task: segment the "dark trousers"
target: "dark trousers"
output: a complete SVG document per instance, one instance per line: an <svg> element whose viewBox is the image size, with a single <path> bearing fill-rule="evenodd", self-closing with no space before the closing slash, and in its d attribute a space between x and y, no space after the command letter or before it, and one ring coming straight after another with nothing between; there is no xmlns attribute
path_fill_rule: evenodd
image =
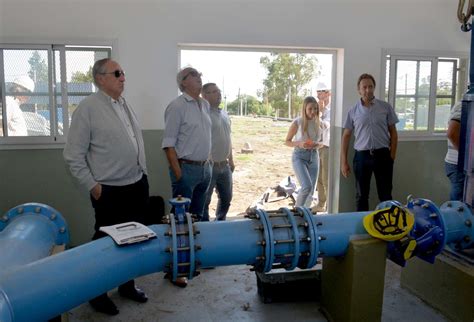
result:
<svg viewBox="0 0 474 322"><path fill-rule="evenodd" d="M353 167L356 180L356 203L357 211L369 211L369 196L372 173L375 175L376 184L378 195L380 201L392 200L392 193L393 161L390 155L390 150L387 148L383 148L379 149L373 150L356 151L354 156Z"/></svg>
<svg viewBox="0 0 474 322"><path fill-rule="evenodd" d="M102 226L106 226L118 224L125 222L133 221L141 223L144 223L145 215L148 211L149 193L148 177L144 174L140 180L133 184L122 186L118 186L102 185L102 192L100 197L97 201L91 196L92 205L95 211L95 232L92 238L93 241L108 235L98 230ZM134 287L134 280L131 280L119 286L119 290L126 291ZM95 299L99 299L107 294L105 293Z"/></svg>

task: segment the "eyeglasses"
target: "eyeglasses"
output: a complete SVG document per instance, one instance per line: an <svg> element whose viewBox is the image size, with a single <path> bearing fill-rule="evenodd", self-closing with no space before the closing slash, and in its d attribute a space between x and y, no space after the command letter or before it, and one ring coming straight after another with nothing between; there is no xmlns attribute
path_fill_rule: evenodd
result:
<svg viewBox="0 0 474 322"><path fill-rule="evenodd" d="M191 71L183 77L183 82L188 76L192 75L190 76L197 77L201 77L202 75L203 74L198 72L194 70L192 71Z"/></svg>
<svg viewBox="0 0 474 322"><path fill-rule="evenodd" d="M123 70L116 70L112 72L108 72L100 73L101 74L112 74L117 78L118 78L123 75L124 77L125 75L125 74Z"/></svg>
<svg viewBox="0 0 474 322"><path fill-rule="evenodd" d="M327 93L330 91L328 90L317 90L317 93Z"/></svg>

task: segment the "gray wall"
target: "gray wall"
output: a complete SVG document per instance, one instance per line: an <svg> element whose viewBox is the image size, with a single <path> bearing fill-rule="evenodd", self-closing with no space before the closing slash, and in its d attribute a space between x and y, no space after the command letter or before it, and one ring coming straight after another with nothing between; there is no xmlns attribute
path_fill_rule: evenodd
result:
<svg viewBox="0 0 474 322"><path fill-rule="evenodd" d="M37 202L46 204L58 210L65 218L69 226L72 246L81 244L89 240L93 233L94 217L88 193L71 175L63 160L61 149L50 149L46 150L12 150L0 151L0 215L16 206L28 202ZM150 194L164 196L166 200L171 196L171 192L166 157L161 148L162 130L144 130L144 136L150 187Z"/></svg>

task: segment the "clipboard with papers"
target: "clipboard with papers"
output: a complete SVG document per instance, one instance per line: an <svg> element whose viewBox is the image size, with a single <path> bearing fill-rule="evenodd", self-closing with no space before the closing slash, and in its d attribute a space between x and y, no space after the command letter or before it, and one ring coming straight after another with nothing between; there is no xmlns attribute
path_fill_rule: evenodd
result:
<svg viewBox="0 0 474 322"><path fill-rule="evenodd" d="M102 226L99 230L107 234L115 241L117 245L125 245L137 243L145 241L156 237L156 234L151 229L144 225L140 223L136 222L128 222L109 226Z"/></svg>

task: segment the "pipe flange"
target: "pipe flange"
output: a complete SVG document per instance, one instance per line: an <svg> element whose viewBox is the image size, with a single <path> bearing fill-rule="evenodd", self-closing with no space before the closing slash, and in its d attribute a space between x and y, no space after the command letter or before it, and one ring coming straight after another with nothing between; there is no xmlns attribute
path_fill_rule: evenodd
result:
<svg viewBox="0 0 474 322"><path fill-rule="evenodd" d="M173 213L168 214L170 218L171 238L171 246L172 256L171 273L172 281L176 281L178 272L178 254L177 250L178 246L176 230L176 223L175 218Z"/></svg>
<svg viewBox="0 0 474 322"><path fill-rule="evenodd" d="M307 262L305 267L304 265L298 266L303 269L307 268L311 268L317 264L317 260L319 255L319 239L317 235L318 230L316 222L314 220L313 215L309 209L304 207L296 207L296 211L301 214L302 214L304 219L308 224L306 228L310 239L310 245L309 249L310 254Z"/></svg>
<svg viewBox="0 0 474 322"><path fill-rule="evenodd" d="M172 262L170 266L171 266L172 281L176 281L177 277L187 274L188 279L192 279L195 275L196 269L195 240L194 239L193 221L190 213L185 214L186 218L184 223L176 223L175 213L170 213L171 241ZM187 262L189 265L183 267L182 272L179 271L179 265ZM178 227L184 228L184 235L182 230L178 235ZM184 250L180 248L187 248ZM184 256L185 260L182 259Z"/></svg>
<svg viewBox="0 0 474 322"><path fill-rule="evenodd" d="M300 236L295 218L294 219L294 214L287 208L280 208L280 211L286 213L288 220L292 227L291 228L293 233L294 245L294 255L291 264L292 265L285 268L287 270L292 270L296 268L298 264L300 256Z"/></svg>
<svg viewBox="0 0 474 322"><path fill-rule="evenodd" d="M443 216L442 217L438 207L430 200L421 198L416 198L408 202L407 207L415 216L415 225L410 235L416 239L423 236L426 233L425 230L431 227L439 227L440 231L435 234L437 244L427 253L421 254L417 254L418 257L429 262L434 262L434 258L442 251L446 244L447 239L446 228Z"/></svg>
<svg viewBox="0 0 474 322"><path fill-rule="evenodd" d="M458 230L459 237L463 236L465 238L459 238L457 242L454 243L452 242L449 243L452 249L464 249L472 247L474 243L470 236L474 237L474 228L472 222L472 218L473 214L469 206L462 202L458 201L447 201L440 206L440 212L443 214L442 217L444 221L451 221L457 218L461 222L463 222L462 229ZM448 234L446 234L446 239L448 238ZM447 222L444 223L449 226Z"/></svg>
<svg viewBox="0 0 474 322"><path fill-rule="evenodd" d="M272 265L274 260L274 244L273 231L271 227L270 221L265 211L259 209L256 210L257 219L259 219L262 224L263 228L263 233L265 240L265 261L263 267L263 271L268 272L272 269Z"/></svg>
<svg viewBox="0 0 474 322"><path fill-rule="evenodd" d="M0 232L11 222L20 216L31 215L35 216L36 215L43 216L49 219L51 223L55 224L56 229L56 233L55 242L56 245L65 245L69 243L69 232L67 224L62 215L55 209L47 205L39 203L26 203L15 207L6 212L0 219Z"/></svg>
<svg viewBox="0 0 474 322"><path fill-rule="evenodd" d="M195 251L195 242L194 238L193 221L190 213L186 213L188 231L189 231L188 235L189 253L189 259L190 263L189 270L189 274L188 278L191 280L195 275L196 271L195 258L196 260Z"/></svg>

